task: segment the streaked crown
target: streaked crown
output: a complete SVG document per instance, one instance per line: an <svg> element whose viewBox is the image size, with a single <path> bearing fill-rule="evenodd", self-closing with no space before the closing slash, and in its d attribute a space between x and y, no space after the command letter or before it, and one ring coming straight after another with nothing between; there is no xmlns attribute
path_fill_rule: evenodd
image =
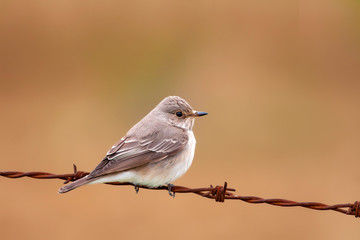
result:
<svg viewBox="0 0 360 240"><path fill-rule="evenodd" d="M194 111L192 107L183 99L177 96L171 96L167 97L157 105L152 114L158 115L162 115L163 117L162 119L171 125L185 129L192 130L194 123L195 117L206 115L208 113L202 112L198 112Z"/></svg>
<svg viewBox="0 0 360 240"><path fill-rule="evenodd" d="M161 111L172 114L176 114L176 112L180 111L184 114L182 115L192 115L194 111L192 107L183 99L181 97L175 96L171 96L167 97L158 104L160 105L157 106Z"/></svg>

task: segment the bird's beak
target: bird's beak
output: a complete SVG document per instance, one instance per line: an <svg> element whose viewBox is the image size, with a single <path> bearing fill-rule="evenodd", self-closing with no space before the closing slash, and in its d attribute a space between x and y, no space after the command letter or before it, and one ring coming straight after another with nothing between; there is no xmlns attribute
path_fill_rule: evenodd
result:
<svg viewBox="0 0 360 240"><path fill-rule="evenodd" d="M209 114L207 112L193 111L195 112L191 115L194 117L198 117L203 116Z"/></svg>

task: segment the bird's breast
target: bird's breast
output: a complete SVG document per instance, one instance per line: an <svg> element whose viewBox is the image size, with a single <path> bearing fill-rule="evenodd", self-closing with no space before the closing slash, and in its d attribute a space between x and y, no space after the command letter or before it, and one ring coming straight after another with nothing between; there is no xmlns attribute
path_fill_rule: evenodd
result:
<svg viewBox="0 0 360 240"><path fill-rule="evenodd" d="M192 163L194 157L196 141L194 135L192 131L188 131L188 135L189 139L184 149L175 155L167 158L162 161L142 167L137 173L138 175L137 184L141 185L145 185L151 187L155 187L164 185L172 182L183 175L190 167Z"/></svg>
<svg viewBox="0 0 360 240"><path fill-rule="evenodd" d="M194 157L196 142L196 140L192 131L189 131L189 140L187 144L186 149L183 150L186 151L184 155L184 159L181 160L184 161L184 172L181 174L184 174L190 167L192 163Z"/></svg>

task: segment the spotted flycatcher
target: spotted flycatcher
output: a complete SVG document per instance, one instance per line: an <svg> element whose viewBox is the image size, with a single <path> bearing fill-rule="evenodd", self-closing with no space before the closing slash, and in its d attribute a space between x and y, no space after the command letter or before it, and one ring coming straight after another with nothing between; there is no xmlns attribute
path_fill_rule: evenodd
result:
<svg viewBox="0 0 360 240"><path fill-rule="evenodd" d="M87 176L65 186L60 189L58 193L64 193L87 184L114 182L128 182L134 184L136 189L138 190L137 186L143 186L154 188L165 185L169 185L169 192L171 196L171 183L185 173L189 168L192 162L194 156L196 141L192 130L194 123L195 117L207 115L207 112L202 112L194 111L190 105L182 98L175 96L169 96L162 101L148 114L139 122L135 125L107 152L106 156L94 170Z"/></svg>

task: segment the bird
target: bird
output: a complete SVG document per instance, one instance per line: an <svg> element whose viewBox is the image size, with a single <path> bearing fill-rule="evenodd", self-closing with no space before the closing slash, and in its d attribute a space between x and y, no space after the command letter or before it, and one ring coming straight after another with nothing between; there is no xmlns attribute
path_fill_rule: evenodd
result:
<svg viewBox="0 0 360 240"><path fill-rule="evenodd" d="M59 193L65 193L84 185L99 183L117 182L122 183L126 182L134 185L137 194L140 186L151 188L155 188L168 185L169 194L174 197L175 193L171 191L172 182L179 178L188 170L192 163L194 157L196 141L192 130L195 122L195 118L206 115L209 113L194 110L183 98L176 96L169 96L164 99L142 119L137 123L116 143L111 147L104 158L91 173L84 177L66 185L59 189Z"/></svg>

